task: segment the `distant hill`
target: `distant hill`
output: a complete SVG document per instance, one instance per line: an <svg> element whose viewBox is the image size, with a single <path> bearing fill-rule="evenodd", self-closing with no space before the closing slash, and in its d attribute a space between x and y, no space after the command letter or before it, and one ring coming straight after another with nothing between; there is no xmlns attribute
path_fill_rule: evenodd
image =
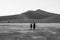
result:
<svg viewBox="0 0 60 40"><path fill-rule="evenodd" d="M50 17L45 20L45 22L52 23L60 23L60 15L56 15L51 17Z"/></svg>
<svg viewBox="0 0 60 40"><path fill-rule="evenodd" d="M35 10L37 11L28 11L24 13L25 16L30 19L41 19L49 17L56 15L58 14L55 14L44 11L40 10Z"/></svg>
<svg viewBox="0 0 60 40"><path fill-rule="evenodd" d="M59 19L60 21L60 15L48 12L38 9L39 10L34 11L30 10L21 14L14 15L10 16L4 16L0 17L0 23L30 23L34 22L41 23L60 23Z"/></svg>

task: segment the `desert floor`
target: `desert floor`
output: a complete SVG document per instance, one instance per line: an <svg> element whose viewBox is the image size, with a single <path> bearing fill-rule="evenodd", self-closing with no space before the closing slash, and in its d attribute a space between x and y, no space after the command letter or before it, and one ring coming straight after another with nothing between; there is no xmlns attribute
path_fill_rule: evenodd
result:
<svg viewBox="0 0 60 40"><path fill-rule="evenodd" d="M11 23L7 24L9 23L2 23L4 24L0 23L0 40L60 40L60 23L45 23L35 24L37 25L35 30L31 30L29 26L31 24L28 23L26 24L24 23L25 24L21 23L23 24L15 23L16 24Z"/></svg>

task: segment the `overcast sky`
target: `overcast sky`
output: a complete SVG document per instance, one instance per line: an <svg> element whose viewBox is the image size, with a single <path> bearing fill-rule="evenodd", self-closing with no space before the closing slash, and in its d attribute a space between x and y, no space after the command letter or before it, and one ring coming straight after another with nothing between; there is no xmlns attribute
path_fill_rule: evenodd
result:
<svg viewBox="0 0 60 40"><path fill-rule="evenodd" d="M55 13L60 14L60 0L0 0L0 16L8 15L19 14L28 10L32 10L41 9L46 11Z"/></svg>

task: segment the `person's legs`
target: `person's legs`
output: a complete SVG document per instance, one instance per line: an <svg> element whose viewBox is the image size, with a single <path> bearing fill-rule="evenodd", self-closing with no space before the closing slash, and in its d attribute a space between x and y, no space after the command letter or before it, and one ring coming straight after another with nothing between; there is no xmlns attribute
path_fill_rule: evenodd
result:
<svg viewBox="0 0 60 40"><path fill-rule="evenodd" d="M33 30L35 30L35 26L34 25Z"/></svg>

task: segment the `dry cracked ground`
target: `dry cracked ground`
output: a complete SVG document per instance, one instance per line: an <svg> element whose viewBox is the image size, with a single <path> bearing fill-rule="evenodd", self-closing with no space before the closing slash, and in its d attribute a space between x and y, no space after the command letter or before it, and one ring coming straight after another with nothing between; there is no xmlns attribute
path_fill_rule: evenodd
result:
<svg viewBox="0 0 60 40"><path fill-rule="evenodd" d="M42 27L42 28L34 30L29 30L31 29L20 31L21 30L11 31L13 32L9 31L9 33L0 33L0 40L60 40L60 28L48 27Z"/></svg>

